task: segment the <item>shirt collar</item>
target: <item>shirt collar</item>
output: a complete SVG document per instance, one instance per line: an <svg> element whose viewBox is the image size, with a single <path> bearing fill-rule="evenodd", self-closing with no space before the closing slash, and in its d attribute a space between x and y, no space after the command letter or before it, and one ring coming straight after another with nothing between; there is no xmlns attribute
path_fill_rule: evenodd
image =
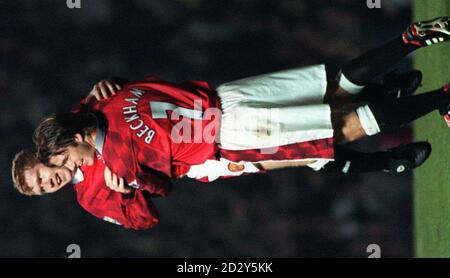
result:
<svg viewBox="0 0 450 278"><path fill-rule="evenodd" d="M98 151L101 156L102 154L105 141L106 129L106 120L103 115L97 112L92 112L89 114L92 114L95 118L97 122L97 124L98 130L96 134L95 145L96 150Z"/></svg>
<svg viewBox="0 0 450 278"><path fill-rule="evenodd" d="M84 176L82 171L78 168L77 169L74 176L73 177L71 181L71 183L75 185L76 184L80 183L80 182L84 181Z"/></svg>

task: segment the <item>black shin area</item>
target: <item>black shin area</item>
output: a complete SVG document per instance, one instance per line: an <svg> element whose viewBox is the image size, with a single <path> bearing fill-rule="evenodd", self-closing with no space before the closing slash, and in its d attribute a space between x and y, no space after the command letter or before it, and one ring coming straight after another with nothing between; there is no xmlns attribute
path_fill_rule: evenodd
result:
<svg viewBox="0 0 450 278"><path fill-rule="evenodd" d="M363 85L367 84L377 76L387 71L391 67L397 63L403 58L420 47L404 43L401 37L398 37L379 47L369 51L358 57L352 60L346 65L343 67L342 72L348 80L357 85Z"/></svg>
<svg viewBox="0 0 450 278"><path fill-rule="evenodd" d="M395 99L396 100L387 100L373 101L369 106L381 130L397 128L409 123L437 109L441 109L443 106L447 106L450 102L450 94L446 94L440 89L431 92L413 96Z"/></svg>
<svg viewBox="0 0 450 278"><path fill-rule="evenodd" d="M386 170L388 167L390 157L389 156L388 152L383 152L365 153L353 150L342 146L336 145L335 148L335 161L327 163L321 171L327 172L342 173L353 173L376 172Z"/></svg>

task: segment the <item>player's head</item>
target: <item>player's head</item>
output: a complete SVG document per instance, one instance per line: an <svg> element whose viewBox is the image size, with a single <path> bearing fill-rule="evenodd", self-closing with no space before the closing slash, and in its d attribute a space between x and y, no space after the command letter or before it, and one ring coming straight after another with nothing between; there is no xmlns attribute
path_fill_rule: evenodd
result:
<svg viewBox="0 0 450 278"><path fill-rule="evenodd" d="M50 166L66 166L70 168L78 167L84 165L92 165L94 161L95 147L93 136L97 129L97 123L95 117L89 114L60 113L62 114L52 114L44 118L40 123L34 132L33 139L38 147L38 156L41 161Z"/></svg>
<svg viewBox="0 0 450 278"><path fill-rule="evenodd" d="M59 190L71 181L73 177L75 169L69 169L65 167L49 167L40 162L35 153L29 150L23 150L16 154L16 155L12 162L12 178L15 189L22 194L30 196L41 195L55 192Z"/></svg>

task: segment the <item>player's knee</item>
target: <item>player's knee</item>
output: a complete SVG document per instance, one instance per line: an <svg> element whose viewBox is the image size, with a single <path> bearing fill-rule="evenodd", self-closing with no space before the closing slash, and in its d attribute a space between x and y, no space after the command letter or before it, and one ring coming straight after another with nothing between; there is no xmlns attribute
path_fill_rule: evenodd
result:
<svg viewBox="0 0 450 278"><path fill-rule="evenodd" d="M348 124L345 124L341 129L340 131L344 140L344 141L349 142L357 140L360 136L356 129L352 126Z"/></svg>
<svg viewBox="0 0 450 278"><path fill-rule="evenodd" d="M355 112L350 114L342 115L335 116L334 121L334 125L335 139L337 143L342 143L354 141L359 139L365 136L364 130L362 128L359 121L358 117Z"/></svg>
<svg viewBox="0 0 450 278"><path fill-rule="evenodd" d="M330 105L332 111L338 111L342 108L353 101L354 96L350 94L344 90L340 87L339 87L337 83L329 83L327 89L327 91L324 98L324 103L326 103Z"/></svg>

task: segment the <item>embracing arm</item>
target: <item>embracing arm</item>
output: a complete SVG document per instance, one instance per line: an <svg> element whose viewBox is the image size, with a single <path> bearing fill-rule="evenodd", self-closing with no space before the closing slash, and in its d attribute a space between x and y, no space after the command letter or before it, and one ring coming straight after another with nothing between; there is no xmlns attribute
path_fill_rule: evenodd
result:
<svg viewBox="0 0 450 278"><path fill-rule="evenodd" d="M122 177L120 177L110 171L109 167L105 167L104 176L106 186L111 190L116 192L116 194L120 194L120 204L122 213L124 217L122 221L125 228L129 228L137 230L148 229L153 227L159 223L158 211L151 200L152 194L153 193L146 190L148 185L144 184L141 189L135 189L129 186Z"/></svg>
<svg viewBox="0 0 450 278"><path fill-rule="evenodd" d="M95 84L85 99L87 103L91 98L95 98L97 100L106 99L114 95L120 90L122 89L123 85L129 82L127 79L119 77L114 77L102 80Z"/></svg>
<svg viewBox="0 0 450 278"><path fill-rule="evenodd" d="M136 230L141 230L153 228L155 226L159 223L159 218L158 213L156 208L151 200L151 196L148 192L139 190L134 190L128 194L121 194L121 207L125 220L124 227Z"/></svg>
<svg viewBox="0 0 450 278"><path fill-rule="evenodd" d="M100 210L99 217L110 222L122 225L125 228L137 230L143 230L152 228L159 223L158 212L151 199L151 194L143 190L137 190L132 188L127 185L123 178L119 178L117 175L112 173L110 169L106 167L104 172L105 184L111 192L106 195L111 196L107 198L101 197L101 194L95 197L96 202L100 202L102 203L97 203L95 207Z"/></svg>
<svg viewBox="0 0 450 278"><path fill-rule="evenodd" d="M120 91L125 83L128 83L128 80L121 78L111 78L102 80L95 84L87 96L82 99L79 103L72 107L71 112L74 113L86 112L90 110L89 109L92 100L101 101L99 100L107 99L116 94Z"/></svg>

